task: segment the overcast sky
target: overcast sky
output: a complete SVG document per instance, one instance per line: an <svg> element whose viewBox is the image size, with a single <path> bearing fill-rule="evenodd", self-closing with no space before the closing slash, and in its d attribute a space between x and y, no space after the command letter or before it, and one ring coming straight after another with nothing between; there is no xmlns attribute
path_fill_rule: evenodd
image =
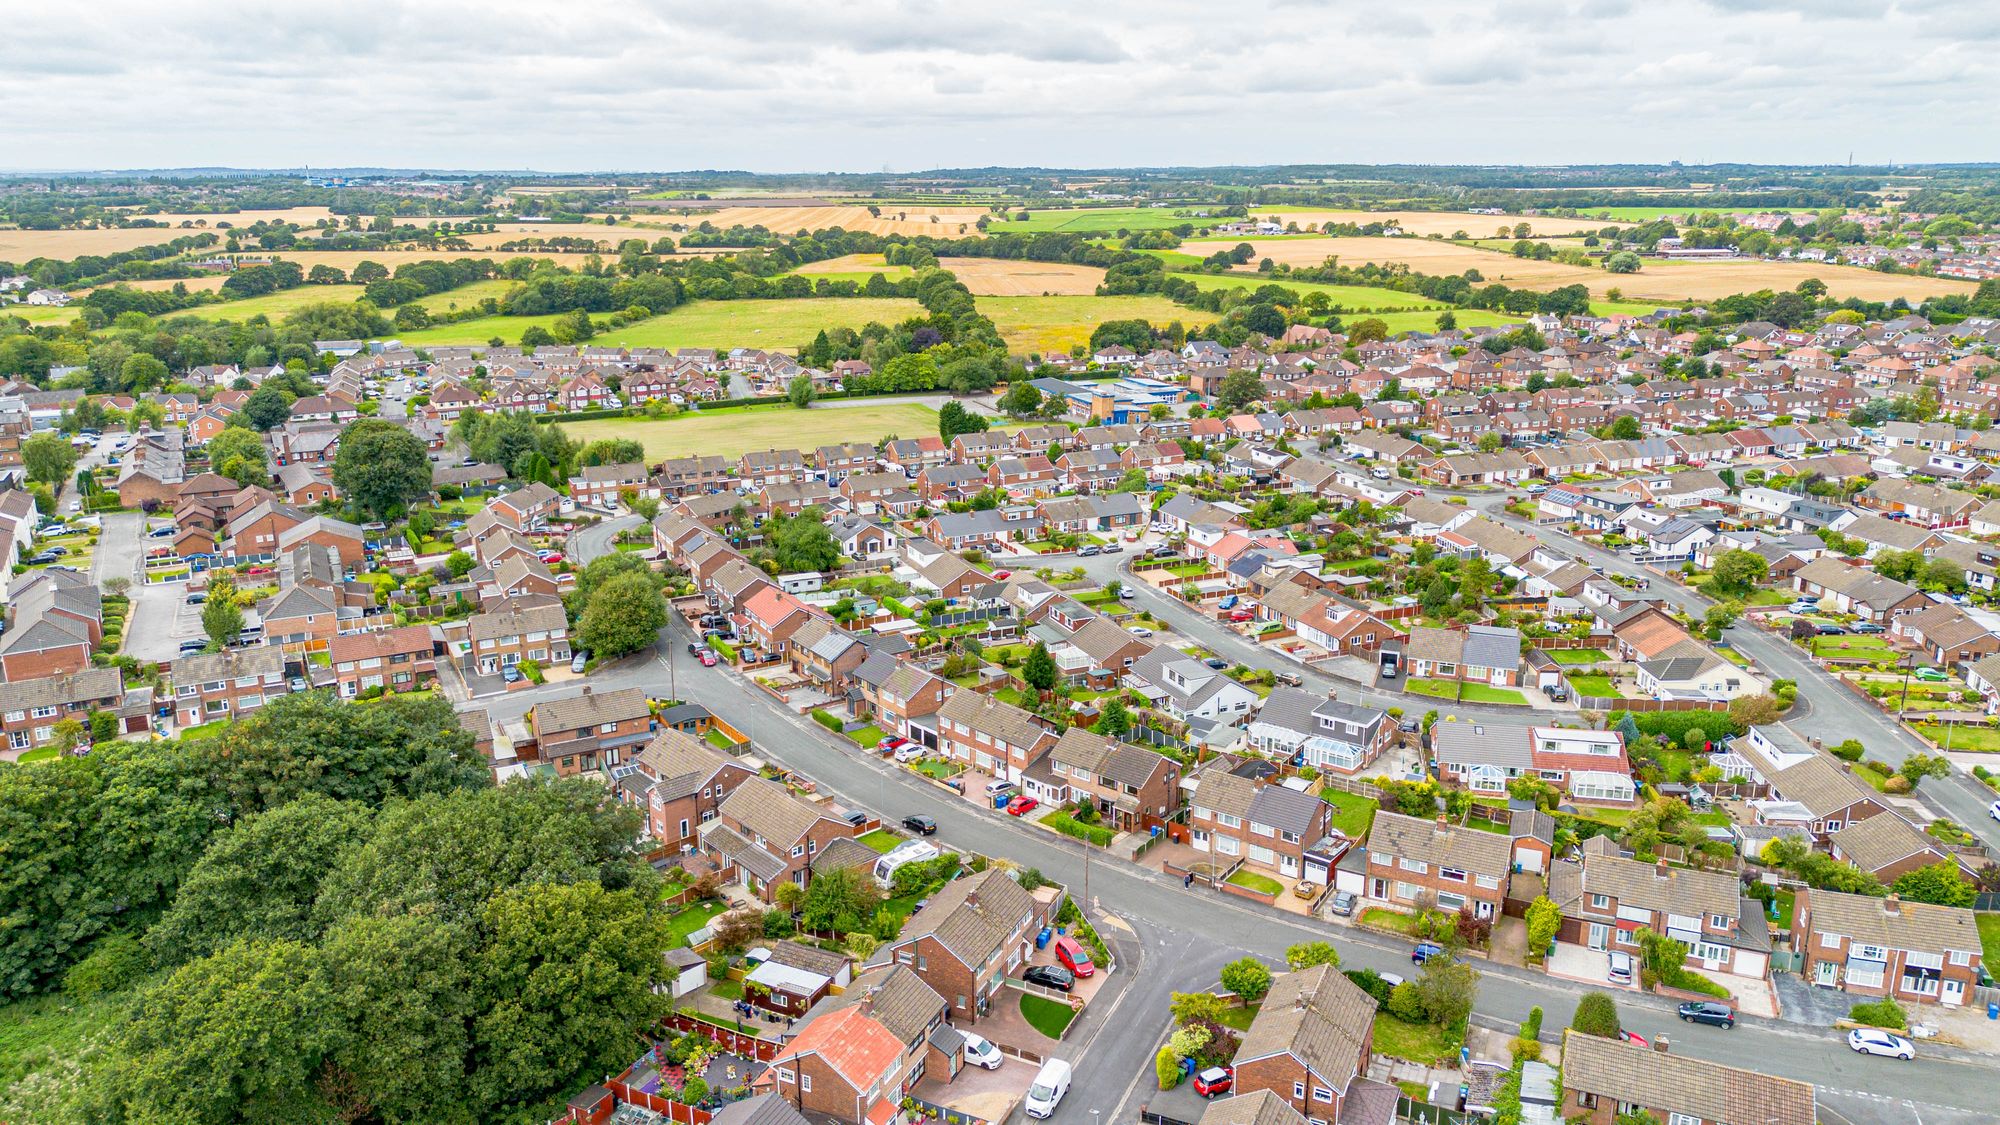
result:
<svg viewBox="0 0 2000 1125"><path fill-rule="evenodd" d="M2000 91L2000 4L1990 0L1405 0L1395 3L1319 0L694 0L560 3L547 0L88 0L8 0L0 6L0 166L12 169L338 165L575 170L879 171L986 165L1079 166L1312 162L1535 163L1721 161L1826 163L2000 160L1993 106Z"/></svg>

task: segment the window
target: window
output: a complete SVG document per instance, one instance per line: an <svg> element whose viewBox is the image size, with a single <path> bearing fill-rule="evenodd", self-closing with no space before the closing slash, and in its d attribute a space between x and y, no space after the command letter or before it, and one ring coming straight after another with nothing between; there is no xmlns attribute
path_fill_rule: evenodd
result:
<svg viewBox="0 0 2000 1125"><path fill-rule="evenodd" d="M1821 932L1818 943L1824 948L1835 949L1839 948L1843 940L1842 934L1830 932Z"/></svg>
<svg viewBox="0 0 2000 1125"><path fill-rule="evenodd" d="M1579 1091L1577 1095L1578 1106L1582 1108L1595 1109L1598 1103L1597 1095L1593 1093Z"/></svg>
<svg viewBox="0 0 2000 1125"><path fill-rule="evenodd" d="M1949 954L1950 963L1955 966L1966 966L1970 964L1970 956L1969 952L1953 950Z"/></svg>
<svg viewBox="0 0 2000 1125"><path fill-rule="evenodd" d="M779 1068L778 1073L778 1078L781 1083L789 1083L795 1080L795 1076L792 1070L784 1068Z"/></svg>
<svg viewBox="0 0 2000 1125"><path fill-rule="evenodd" d="M55 716L59 713L59 708L52 706L41 706L33 709L32 714L35 718L47 718Z"/></svg>
<svg viewBox="0 0 2000 1125"><path fill-rule="evenodd" d="M812 1080L810 1075L801 1071L800 1078L800 1087L802 1092L808 1093L812 1092Z"/></svg>
<svg viewBox="0 0 2000 1125"><path fill-rule="evenodd" d="M1327 1088L1315 1085L1313 1088L1313 1098L1315 1102L1331 1103L1333 1099L1333 1094L1331 1090Z"/></svg>
<svg viewBox="0 0 2000 1125"><path fill-rule="evenodd" d="M1303 1100L1306 1095L1305 1083L1302 1081L1295 1081L1293 1088L1293 1098L1297 1100Z"/></svg>
<svg viewBox="0 0 2000 1125"><path fill-rule="evenodd" d="M1714 929L1725 930L1731 928L1731 922L1729 918L1723 915L1717 914L1710 915L1710 926Z"/></svg>
<svg viewBox="0 0 2000 1125"><path fill-rule="evenodd" d="M1698 1117L1678 1112L1672 1112L1669 1117L1669 1125L1702 1125L1702 1120Z"/></svg>
<svg viewBox="0 0 2000 1125"><path fill-rule="evenodd" d="M1600 894L1591 894L1591 907L1594 909L1608 909L1609 905L1609 900L1608 896Z"/></svg>

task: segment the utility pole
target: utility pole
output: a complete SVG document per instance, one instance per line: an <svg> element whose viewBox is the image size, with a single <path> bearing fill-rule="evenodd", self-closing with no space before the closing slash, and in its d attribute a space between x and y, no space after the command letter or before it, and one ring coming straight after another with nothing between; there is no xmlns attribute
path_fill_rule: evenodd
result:
<svg viewBox="0 0 2000 1125"><path fill-rule="evenodd" d="M1906 721L1908 692L1916 653L1912 651L1904 657L1905 671L1898 711L1898 722Z"/></svg>

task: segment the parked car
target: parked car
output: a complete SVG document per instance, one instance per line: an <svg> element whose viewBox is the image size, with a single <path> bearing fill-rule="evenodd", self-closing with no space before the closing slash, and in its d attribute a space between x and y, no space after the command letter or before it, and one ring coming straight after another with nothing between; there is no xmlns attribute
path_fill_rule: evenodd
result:
<svg viewBox="0 0 2000 1125"><path fill-rule="evenodd" d="M1203 662L1206 667L1216 670L1224 670L1229 667L1229 663L1218 657L1211 657L1204 660Z"/></svg>
<svg viewBox="0 0 2000 1125"><path fill-rule="evenodd" d="M1094 975L1095 968L1089 952L1074 938L1068 935L1062 935L1055 938L1052 944L1055 955L1060 964L1078 978L1087 978Z"/></svg>
<svg viewBox="0 0 2000 1125"><path fill-rule="evenodd" d="M1940 669L1932 667L1923 667L1915 670L1914 675L1916 679L1928 682L1943 682L1948 679L1948 675Z"/></svg>
<svg viewBox="0 0 2000 1125"><path fill-rule="evenodd" d="M1886 628L1880 624L1872 622L1859 622L1852 627L1853 632L1857 634L1882 634L1886 632Z"/></svg>
<svg viewBox="0 0 2000 1125"><path fill-rule="evenodd" d="M1000 570L993 573L992 578L997 581L1003 581L1011 577L1011 571L1005 570Z"/></svg>
<svg viewBox="0 0 2000 1125"><path fill-rule="evenodd" d="M1122 600L1133 600L1136 596L1133 590L1129 588L1121 587L1118 597Z"/></svg>
<svg viewBox="0 0 2000 1125"><path fill-rule="evenodd" d="M573 655L570 667L572 672L579 674L584 672L589 660L589 651L584 649L577 649Z"/></svg>
<svg viewBox="0 0 2000 1125"><path fill-rule="evenodd" d="M1432 959L1447 956L1446 951L1439 945L1429 942L1416 944L1411 953L1412 964L1423 965Z"/></svg>
<svg viewBox="0 0 2000 1125"><path fill-rule="evenodd" d="M876 742L876 750L883 753L891 753L906 740L894 736L886 736Z"/></svg>
<svg viewBox="0 0 2000 1125"><path fill-rule="evenodd" d="M1681 1003L1676 1012L1683 1022L1708 1024L1728 1029L1733 1027L1736 1021L1736 1012L1726 1004L1710 1001Z"/></svg>
<svg viewBox="0 0 2000 1125"><path fill-rule="evenodd" d="M1255 615L1247 610L1238 609L1227 612L1226 619L1231 623L1244 623L1254 620Z"/></svg>
<svg viewBox="0 0 2000 1125"><path fill-rule="evenodd" d="M1117 554L1123 551L1123 546L1115 542L1106 545L1101 548L1101 554Z"/></svg>
<svg viewBox="0 0 2000 1125"><path fill-rule="evenodd" d="M1128 630L1132 635L1143 638L1154 636L1154 631L1146 626L1134 626L1130 626Z"/></svg>
<svg viewBox="0 0 2000 1125"><path fill-rule="evenodd" d="M1228 1093L1233 1085L1233 1067L1210 1067L1197 1073L1194 1079L1193 1087L1196 1094L1205 1098L1212 1098L1218 1095Z"/></svg>
<svg viewBox="0 0 2000 1125"><path fill-rule="evenodd" d="M1635 1033L1621 1029L1619 1037L1623 1042L1643 1048L1650 1048L1650 1041L1646 1038Z"/></svg>
<svg viewBox="0 0 2000 1125"><path fill-rule="evenodd" d="M1096 545L1085 545L1076 552L1079 557L1094 557L1100 553L1100 548Z"/></svg>
<svg viewBox="0 0 2000 1125"><path fill-rule="evenodd" d="M1817 628L1817 635L1824 636L1845 635L1850 632L1847 627L1837 624L1819 624Z"/></svg>
<svg viewBox="0 0 2000 1125"><path fill-rule="evenodd" d="M1218 608L1225 611L1233 609L1238 605L1240 599L1238 595L1231 594L1226 596L1218 602Z"/></svg>
<svg viewBox="0 0 2000 1125"><path fill-rule="evenodd" d="M1302 676L1298 672L1280 670L1273 673L1274 682L1287 686L1296 687L1302 686L1303 682Z"/></svg>
<svg viewBox="0 0 2000 1125"><path fill-rule="evenodd" d="M937 830L937 823L931 816L913 814L903 818L902 825L905 829L924 836L934 835Z"/></svg>
<svg viewBox="0 0 2000 1125"><path fill-rule="evenodd" d="M207 598L205 591L192 591L185 596L185 603L189 605L198 605L203 604Z"/></svg>
<svg viewBox="0 0 2000 1125"><path fill-rule="evenodd" d="M524 675L516 665L505 665L500 672L504 683L510 684L517 683L524 679Z"/></svg>
<svg viewBox="0 0 2000 1125"><path fill-rule="evenodd" d="M1030 965L1024 973L1023 981L1066 992L1074 988L1076 978L1069 970L1059 965Z"/></svg>
<svg viewBox="0 0 2000 1125"><path fill-rule="evenodd" d="M1630 986L1633 982L1634 964L1632 956L1626 952L1614 950L1608 953L1607 981L1613 984Z"/></svg>
<svg viewBox="0 0 2000 1125"><path fill-rule="evenodd" d="M965 1060L970 1064L991 1070L998 1070L1004 1064L1004 1056L992 1042L969 1032L960 1031L960 1035L963 1043Z"/></svg>
<svg viewBox="0 0 2000 1125"><path fill-rule="evenodd" d="M1908 1061L1914 1059L1914 1045L1911 1040L1887 1031L1875 1028L1856 1028L1850 1031L1847 1041L1850 1048L1858 1053L1896 1058Z"/></svg>
<svg viewBox="0 0 2000 1125"><path fill-rule="evenodd" d="M179 651L182 655L186 655L203 652L207 647L208 641L199 639L190 639L180 643Z"/></svg>
<svg viewBox="0 0 2000 1125"><path fill-rule="evenodd" d="M698 643L690 642L687 646L688 653L692 656L699 656L703 649Z"/></svg>
<svg viewBox="0 0 2000 1125"><path fill-rule="evenodd" d="M864 812L856 810L851 810L842 814L842 819L853 827L859 829L868 822L868 815Z"/></svg>
<svg viewBox="0 0 2000 1125"><path fill-rule="evenodd" d="M309 683L302 677L293 676L288 681L288 688L293 693L302 693L309 690Z"/></svg>
<svg viewBox="0 0 2000 1125"><path fill-rule="evenodd" d="M715 667L718 663L718 658L713 651L703 650L698 655L698 659L702 666L707 667Z"/></svg>
<svg viewBox="0 0 2000 1125"><path fill-rule="evenodd" d="M1334 896L1332 906L1332 913L1339 917L1351 917L1356 905L1356 896L1350 891L1337 891Z"/></svg>
<svg viewBox="0 0 2000 1125"><path fill-rule="evenodd" d="M1989 817L1996 821L2000 821L2000 800L1995 800L1989 807Z"/></svg>
<svg viewBox="0 0 2000 1125"><path fill-rule="evenodd" d="M1051 1116L1069 1088L1073 1072L1067 1061L1050 1057L1042 1065L1023 1100L1023 1111L1030 1118L1045 1119Z"/></svg>
<svg viewBox="0 0 2000 1125"><path fill-rule="evenodd" d="M165 526L151 530L147 533L149 537L156 538L172 537L177 530L172 526Z"/></svg>
<svg viewBox="0 0 2000 1125"><path fill-rule="evenodd" d="M984 788L985 794L990 798L1006 792L1012 792L1015 788L1014 783L1004 780L996 779L988 782Z"/></svg>
<svg viewBox="0 0 2000 1125"><path fill-rule="evenodd" d="M1039 802L1036 798L1023 794L1014 796L1008 803L1005 810L1008 814L1018 817L1024 815L1038 806Z"/></svg>
<svg viewBox="0 0 2000 1125"><path fill-rule="evenodd" d="M1419 731L1420 727L1420 720L1416 718L1408 717L1398 720L1398 730L1404 733L1415 733Z"/></svg>
<svg viewBox="0 0 2000 1125"><path fill-rule="evenodd" d="M542 552L537 556L541 562L546 565L553 565L564 561L564 557L561 552L551 550Z"/></svg>

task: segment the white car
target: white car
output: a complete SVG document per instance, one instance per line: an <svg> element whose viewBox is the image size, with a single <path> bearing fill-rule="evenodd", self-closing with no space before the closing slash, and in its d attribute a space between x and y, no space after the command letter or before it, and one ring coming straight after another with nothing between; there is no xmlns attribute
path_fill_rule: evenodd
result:
<svg viewBox="0 0 2000 1125"><path fill-rule="evenodd" d="M1911 1040L1884 1030L1872 1028L1855 1028L1848 1034L1848 1046L1858 1053L1910 1060L1914 1058L1914 1046Z"/></svg>
<svg viewBox="0 0 2000 1125"><path fill-rule="evenodd" d="M1023 1107L1025 1114L1031 1118L1044 1119L1050 1117L1069 1088L1072 1076L1072 1069L1066 1061L1058 1058L1049 1058L1042 1065L1025 1096Z"/></svg>
<svg viewBox="0 0 2000 1125"><path fill-rule="evenodd" d="M1127 630L1134 636L1143 638L1154 636L1153 630L1147 627L1141 626L1132 626Z"/></svg>
<svg viewBox="0 0 2000 1125"><path fill-rule="evenodd" d="M1989 816L1996 821L2000 821L2000 800L1995 800L1989 807Z"/></svg>
<svg viewBox="0 0 2000 1125"><path fill-rule="evenodd" d="M894 751L894 760L899 763L909 763L917 761L925 757L928 752L926 748L919 744L913 743L907 743Z"/></svg>
<svg viewBox="0 0 2000 1125"><path fill-rule="evenodd" d="M998 1048L993 1043L971 1033L961 1032L964 1045L964 1054L966 1062L990 1070L997 1070L1003 1065L1004 1057Z"/></svg>

